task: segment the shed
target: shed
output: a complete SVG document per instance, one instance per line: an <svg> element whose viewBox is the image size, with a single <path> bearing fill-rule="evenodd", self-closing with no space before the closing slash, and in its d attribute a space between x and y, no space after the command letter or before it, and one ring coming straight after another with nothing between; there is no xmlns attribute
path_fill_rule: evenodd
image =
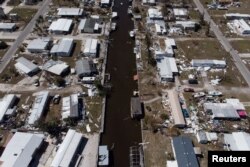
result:
<svg viewBox="0 0 250 167"><path fill-rule="evenodd" d="M131 111L131 117L132 119L136 118L140 118L141 117L143 113L142 112L142 105L140 99L140 97L131 97L131 103L130 101Z"/></svg>
<svg viewBox="0 0 250 167"><path fill-rule="evenodd" d="M23 57L21 57L16 60L17 64L16 62L15 67L19 72L29 75L33 75L39 71L39 67L27 59Z"/></svg>

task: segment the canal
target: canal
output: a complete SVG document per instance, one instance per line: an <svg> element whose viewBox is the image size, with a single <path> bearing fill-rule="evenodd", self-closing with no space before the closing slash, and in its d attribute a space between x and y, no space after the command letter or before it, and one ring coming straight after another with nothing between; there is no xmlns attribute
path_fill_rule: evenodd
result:
<svg viewBox="0 0 250 167"><path fill-rule="evenodd" d="M105 118L105 128L101 138L101 145L107 145L111 149L111 153L110 166L119 167L129 167L129 147L137 145L141 142L140 122L135 120L131 120L130 113L130 99L133 94L133 91L138 89L137 82L133 80L133 76L136 74L136 70L135 55L133 52L134 40L130 38L129 33L133 28L133 22L127 12L129 4L129 0L116 0L112 11L118 12L118 19L116 20L117 26L117 30L111 33L110 38L110 42L109 46L106 72L110 73L111 79L112 90L110 94L107 98Z"/></svg>

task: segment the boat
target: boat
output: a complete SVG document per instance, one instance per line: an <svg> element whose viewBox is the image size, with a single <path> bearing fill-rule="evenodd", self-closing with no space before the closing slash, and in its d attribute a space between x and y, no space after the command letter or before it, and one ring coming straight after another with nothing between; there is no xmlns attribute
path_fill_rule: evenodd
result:
<svg viewBox="0 0 250 167"><path fill-rule="evenodd" d="M198 98L206 96L205 95L205 93L203 92L196 92L198 93L194 93L193 96L194 98Z"/></svg>
<svg viewBox="0 0 250 167"><path fill-rule="evenodd" d="M114 31L116 30L116 23L112 23L111 26L111 30Z"/></svg>
<svg viewBox="0 0 250 167"><path fill-rule="evenodd" d="M107 145L100 145L98 149L98 166L108 166L109 164L109 151Z"/></svg>
<svg viewBox="0 0 250 167"><path fill-rule="evenodd" d="M131 38L134 38L135 36L135 32L134 31L130 31L129 34Z"/></svg>
<svg viewBox="0 0 250 167"><path fill-rule="evenodd" d="M218 91L210 91L209 90L208 95L215 96L221 96L222 94L222 92Z"/></svg>

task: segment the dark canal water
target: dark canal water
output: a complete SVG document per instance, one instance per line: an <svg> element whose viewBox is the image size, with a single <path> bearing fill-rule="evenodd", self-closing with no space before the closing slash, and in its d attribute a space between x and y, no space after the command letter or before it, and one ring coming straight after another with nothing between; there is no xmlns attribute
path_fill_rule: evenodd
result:
<svg viewBox="0 0 250 167"><path fill-rule="evenodd" d="M112 91L107 99L105 122L105 127L104 132L101 138L101 145L108 145L109 148L112 148L111 155L111 166L118 167L129 167L129 147L136 145L141 142L140 121L131 120L130 113L130 98L133 94L133 91L138 88L137 82L133 81L133 77L136 73L135 55L133 52L134 42L129 35L129 31L133 29L133 23L130 16L127 13L127 11L129 4L128 0L115 0L115 4L112 10L118 12L117 26L117 30L111 33L110 37L111 41L109 47L108 55L107 66L106 72L110 73L111 77Z"/></svg>

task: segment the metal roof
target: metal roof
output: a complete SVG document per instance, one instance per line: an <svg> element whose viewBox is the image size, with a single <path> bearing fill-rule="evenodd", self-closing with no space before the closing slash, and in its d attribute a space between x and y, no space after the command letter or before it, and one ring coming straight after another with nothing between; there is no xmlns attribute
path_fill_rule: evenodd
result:
<svg viewBox="0 0 250 167"><path fill-rule="evenodd" d="M22 72L26 74L28 74L34 71L38 70L38 66L33 63L27 59L23 57L21 57L16 60L17 62L15 65L16 68Z"/></svg>
<svg viewBox="0 0 250 167"><path fill-rule="evenodd" d="M224 134L224 139L225 143L230 145L229 149L233 151L250 151L250 134L245 132L234 132L231 134Z"/></svg>
<svg viewBox="0 0 250 167"><path fill-rule="evenodd" d="M29 112L30 114L30 116L28 118L28 123L29 125L33 125L36 121L40 119L41 115L42 115L49 97L49 92L47 91L42 91L35 94L35 96L36 96L32 107Z"/></svg>
<svg viewBox="0 0 250 167"><path fill-rule="evenodd" d="M58 60L59 61L50 60L46 62L43 66L43 70L50 72L57 75L61 75L65 70L69 68L69 64L68 66L65 62Z"/></svg>
<svg viewBox="0 0 250 167"><path fill-rule="evenodd" d="M131 115L137 116L135 115L141 115L142 114L142 110L140 98L138 97L131 97L131 103L130 101L131 105Z"/></svg>
<svg viewBox="0 0 250 167"><path fill-rule="evenodd" d="M83 13L83 9L79 8L58 8L58 12L57 15L62 16L81 16Z"/></svg>
<svg viewBox="0 0 250 167"><path fill-rule="evenodd" d="M16 25L16 23L0 23L0 29L13 29Z"/></svg>
<svg viewBox="0 0 250 167"><path fill-rule="evenodd" d="M220 60L204 59L192 59L191 63L193 67L194 66L210 66L208 67L212 66L216 66L217 65L222 66L226 66L226 61L224 60Z"/></svg>
<svg viewBox="0 0 250 167"><path fill-rule="evenodd" d="M153 8L149 8L148 10L148 14L149 18L154 19L155 18L162 19L163 17L162 12L158 9Z"/></svg>
<svg viewBox="0 0 250 167"><path fill-rule="evenodd" d="M91 73L95 71L93 65L92 61L86 59L83 59L76 61L76 65L75 67L77 75L81 75L86 73L88 73L86 74Z"/></svg>
<svg viewBox="0 0 250 167"><path fill-rule="evenodd" d="M97 51L97 46L98 42L97 39L92 39L88 38L86 41L84 50L84 54L94 54L95 55Z"/></svg>
<svg viewBox="0 0 250 167"><path fill-rule="evenodd" d="M52 53L70 53L72 48L73 43L73 41L74 43L73 38L64 38L60 40L58 44L55 44L52 48L50 52L50 53L54 54Z"/></svg>
<svg viewBox="0 0 250 167"><path fill-rule="evenodd" d="M188 11L186 10L188 9L182 8L174 8L173 11L175 16L187 16Z"/></svg>
<svg viewBox="0 0 250 167"><path fill-rule="evenodd" d="M77 117L79 116L79 112L78 108L79 104L78 99L78 95L76 94L72 94L72 95L65 97L62 99L62 118L64 119L70 117Z"/></svg>
<svg viewBox="0 0 250 167"><path fill-rule="evenodd" d="M240 118L237 112L231 104L227 103L204 103L204 107L205 111L210 112L208 111L212 112L213 115L211 116L214 118L230 118L235 119L233 118L237 119Z"/></svg>
<svg viewBox="0 0 250 167"><path fill-rule="evenodd" d="M86 19L81 19L81 20L78 27L79 30L82 30L87 28L88 29L94 29L96 24L96 22L97 24L99 19L89 18Z"/></svg>
<svg viewBox="0 0 250 167"><path fill-rule="evenodd" d="M182 111L178 95L176 91L174 90L170 90L168 93L169 98L168 98L170 102L171 110L172 115L174 120L174 124L178 126L180 125L181 126L185 126L185 121Z"/></svg>
<svg viewBox="0 0 250 167"><path fill-rule="evenodd" d="M35 39L30 42L27 47L28 51L30 49L42 50L45 50L49 43L52 39L48 37L49 38L41 38Z"/></svg>
<svg viewBox="0 0 250 167"><path fill-rule="evenodd" d="M77 148L80 144L82 140L82 134L75 131L76 130L69 129L62 143L57 151L55 156L50 166L53 167L67 167L69 166L71 162L73 157L75 154L77 150Z"/></svg>
<svg viewBox="0 0 250 167"><path fill-rule="evenodd" d="M109 154L108 147L105 145L101 145L103 146L99 146L98 151L98 165L102 166L103 165L109 165Z"/></svg>
<svg viewBox="0 0 250 167"><path fill-rule="evenodd" d="M14 101L16 97L16 95L12 94L7 94L9 95L5 95L0 101L0 122L1 122L5 114L9 108L10 108Z"/></svg>
<svg viewBox="0 0 250 167"><path fill-rule="evenodd" d="M69 31L73 21L72 19L59 19L57 20L52 22L52 23L49 28L50 31L60 31L67 32Z"/></svg>
<svg viewBox="0 0 250 167"><path fill-rule="evenodd" d="M163 78L173 78L173 73L178 73L178 69L176 65L175 58L169 57L163 57L161 60L157 61L157 67L159 70L159 75Z"/></svg>
<svg viewBox="0 0 250 167"><path fill-rule="evenodd" d="M175 155L178 165L178 167L199 167L198 161L194 151L193 145L191 139L187 137L181 136L179 137L174 137L172 140L173 147Z"/></svg>
<svg viewBox="0 0 250 167"><path fill-rule="evenodd" d="M7 145L0 159L0 161L3 161L3 165L2 163L1 167L25 167L29 166L30 163L33 158L34 154L36 151L40 146L44 138L44 135L42 134L34 134L28 133L16 132Z"/></svg>

